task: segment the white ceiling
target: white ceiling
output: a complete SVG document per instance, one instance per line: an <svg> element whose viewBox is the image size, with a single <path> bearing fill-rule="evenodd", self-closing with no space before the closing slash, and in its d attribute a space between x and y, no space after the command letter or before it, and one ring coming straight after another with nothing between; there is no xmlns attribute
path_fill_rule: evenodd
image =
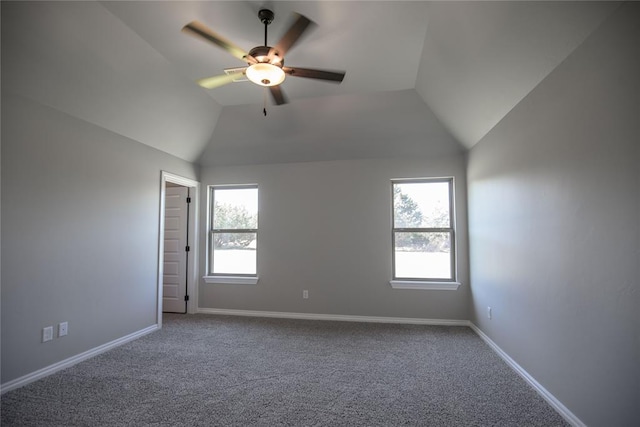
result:
<svg viewBox="0 0 640 427"><path fill-rule="evenodd" d="M375 1L195 2L116 1L112 2L2 2L2 91L16 93L184 159L208 165L264 163L445 154L473 146L564 59L619 5L615 2L386 2ZM217 47L180 32L186 23L197 19L246 50L263 43L264 29L256 14L263 5L272 9L277 17L269 29L269 44L275 44L291 22L291 12L299 12L317 23L286 56L286 65L347 71L342 85L288 76L282 86L291 103L281 106L267 105L268 117L262 117L264 90L248 82L234 83L209 91L194 84L197 79L223 73L223 69L244 64Z"/></svg>
<svg viewBox="0 0 640 427"><path fill-rule="evenodd" d="M416 85L417 90L453 135L469 149L485 135L517 104L593 32L598 26L619 4L611 2L537 2L517 1L513 2L460 2L434 3L429 6L429 24Z"/></svg>

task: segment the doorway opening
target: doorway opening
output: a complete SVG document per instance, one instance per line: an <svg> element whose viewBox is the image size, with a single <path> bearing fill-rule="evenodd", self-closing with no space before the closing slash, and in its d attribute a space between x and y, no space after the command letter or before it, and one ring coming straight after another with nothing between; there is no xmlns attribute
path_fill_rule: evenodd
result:
<svg viewBox="0 0 640 427"><path fill-rule="evenodd" d="M197 229L199 182L163 171L161 176L159 248L158 277L158 288L157 323L161 326L163 313L195 313L197 309L197 285L198 245Z"/></svg>

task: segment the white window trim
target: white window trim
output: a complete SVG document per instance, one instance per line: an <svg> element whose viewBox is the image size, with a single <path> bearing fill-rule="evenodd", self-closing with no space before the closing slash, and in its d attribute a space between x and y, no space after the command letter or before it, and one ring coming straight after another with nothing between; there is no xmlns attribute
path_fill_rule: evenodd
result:
<svg viewBox="0 0 640 427"><path fill-rule="evenodd" d="M423 281L394 280L393 280L389 282L393 289L400 289L423 290L457 290L463 283L457 282L445 282Z"/></svg>
<svg viewBox="0 0 640 427"><path fill-rule="evenodd" d="M462 283L457 281L457 239L456 235L457 229L456 225L455 194L455 179L452 175L451 177L408 178L398 179L392 179L391 211L392 225L391 223L392 243L392 261L393 277L389 283L393 289L409 289L432 290L457 290ZM393 253L395 249L393 237L395 230L393 215L394 207L393 184L402 182L413 183L423 182L425 183L443 181L450 182L449 202L450 210L450 231L452 238L452 280L439 281L429 278L423 278L411 280L404 278L395 278L395 259Z"/></svg>
<svg viewBox="0 0 640 427"><path fill-rule="evenodd" d="M207 188L207 216L209 225L207 246L206 269L209 274L202 277L206 284L239 284L256 285L259 279L257 275L253 276L234 275L233 273L226 275L214 275L209 270L214 266L210 265L211 259L211 252L212 250L210 241L211 237L213 212L211 207L212 203L211 197L215 188L259 188L258 184L236 184L231 185L209 185ZM257 269L257 259L256 261L256 271Z"/></svg>
<svg viewBox="0 0 640 427"><path fill-rule="evenodd" d="M241 276L203 276L204 281L209 284L241 284L254 285L258 283L259 277L257 276L249 276L245 277Z"/></svg>

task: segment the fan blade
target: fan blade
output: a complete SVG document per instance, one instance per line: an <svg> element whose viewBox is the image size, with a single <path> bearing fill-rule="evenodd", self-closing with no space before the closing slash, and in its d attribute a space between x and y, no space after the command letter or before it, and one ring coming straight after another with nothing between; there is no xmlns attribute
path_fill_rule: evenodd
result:
<svg viewBox="0 0 640 427"><path fill-rule="evenodd" d="M243 73L239 72L239 73L224 74L202 79L197 81L198 84L203 87L209 89L213 89L224 85L230 83L235 79L239 77Z"/></svg>
<svg viewBox="0 0 640 427"><path fill-rule="evenodd" d="M238 59L245 61L248 53L233 43L216 34L205 25L198 21L193 21L183 27L182 31L206 40L222 48Z"/></svg>
<svg viewBox="0 0 640 427"><path fill-rule="evenodd" d="M309 69L294 67L283 67L283 70L288 74L295 77L300 77L332 81L338 83L342 82L345 76L346 72L342 71L331 71L315 69Z"/></svg>
<svg viewBox="0 0 640 427"><path fill-rule="evenodd" d="M283 93L280 85L276 85L278 86L270 86L269 89L273 99L276 104L276 105L280 105L288 103L288 101Z"/></svg>
<svg viewBox="0 0 640 427"><path fill-rule="evenodd" d="M307 31L311 24L315 25L315 23L302 15L295 14L296 20L276 45L274 49L280 58L284 57L288 51L292 48L306 30Z"/></svg>

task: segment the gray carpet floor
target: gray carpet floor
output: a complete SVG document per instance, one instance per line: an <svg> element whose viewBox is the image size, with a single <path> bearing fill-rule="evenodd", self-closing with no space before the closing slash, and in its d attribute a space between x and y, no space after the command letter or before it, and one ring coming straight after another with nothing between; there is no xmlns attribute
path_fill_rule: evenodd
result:
<svg viewBox="0 0 640 427"><path fill-rule="evenodd" d="M23 387L4 394L1 399L1 422L3 426L408 426L563 426L569 425L485 344L471 329L463 327L429 326L252 318L204 315L167 315L163 329Z"/></svg>

